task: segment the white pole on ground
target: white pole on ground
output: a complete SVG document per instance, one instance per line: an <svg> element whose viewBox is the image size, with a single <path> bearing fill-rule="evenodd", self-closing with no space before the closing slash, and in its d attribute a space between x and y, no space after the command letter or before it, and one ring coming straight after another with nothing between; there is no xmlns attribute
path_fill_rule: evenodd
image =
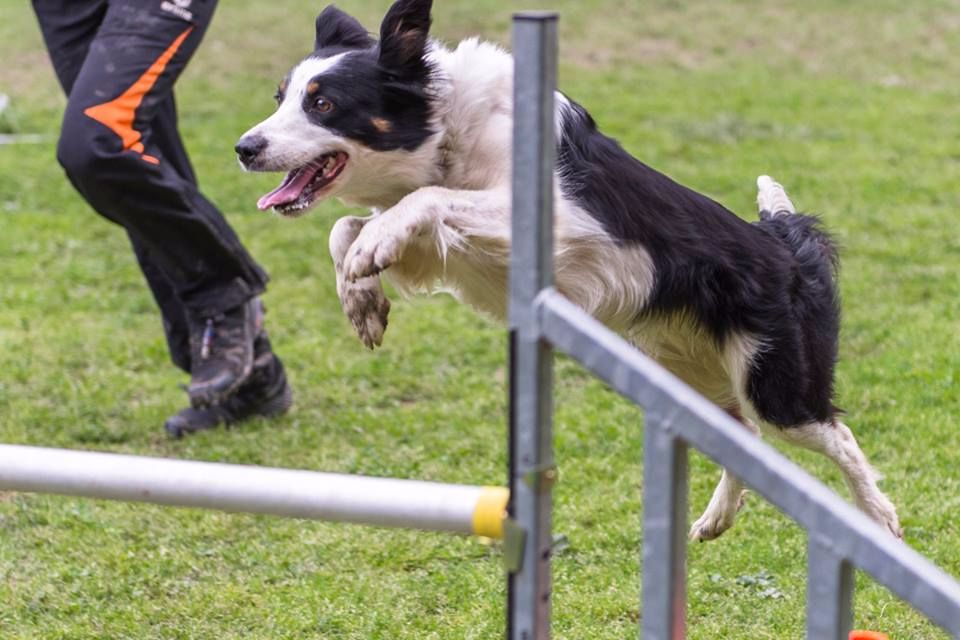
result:
<svg viewBox="0 0 960 640"><path fill-rule="evenodd" d="M507 489L263 467L179 460L13 445L0 445L0 490L45 493L189 507L383 526L501 537L503 517L508 496Z"/></svg>

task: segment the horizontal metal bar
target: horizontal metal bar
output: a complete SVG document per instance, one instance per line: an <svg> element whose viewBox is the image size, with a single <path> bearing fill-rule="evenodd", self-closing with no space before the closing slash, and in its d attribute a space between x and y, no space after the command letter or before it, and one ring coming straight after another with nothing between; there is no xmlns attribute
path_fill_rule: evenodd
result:
<svg viewBox="0 0 960 640"><path fill-rule="evenodd" d="M875 580L914 606L933 621L960 638L960 584L921 555L891 535L824 485L747 430L680 380L554 290L546 288L538 298L544 337L557 348L580 362L627 398L663 416L663 426L718 463L728 468L758 493L808 530L827 549L871 575Z"/></svg>
<svg viewBox="0 0 960 640"><path fill-rule="evenodd" d="M506 489L239 465L167 459L0 444L0 490L34 492L211 509L353 523L499 537L499 527L506 505Z"/></svg>

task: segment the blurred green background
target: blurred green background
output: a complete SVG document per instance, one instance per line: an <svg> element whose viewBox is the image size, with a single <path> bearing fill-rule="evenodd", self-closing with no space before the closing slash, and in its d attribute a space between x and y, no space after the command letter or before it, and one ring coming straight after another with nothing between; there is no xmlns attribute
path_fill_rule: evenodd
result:
<svg viewBox="0 0 960 640"><path fill-rule="evenodd" d="M508 43L511 11L552 7L561 13L561 88L588 108L602 127L647 163L753 219L756 175L769 172L785 184L801 209L821 214L842 245L844 318L837 398L900 511L908 542L956 576L960 538L960 395L957 390L960 301L960 240L954 219L960 204L960 3L955 0L774 2L767 0L716 1L556 0L551 3L437 0L433 34L449 43L471 34ZM443 297L395 300L384 348L368 353L353 335L336 299L326 237L345 207L327 202L304 220L286 221L255 211L254 202L278 177L240 173L231 150L240 133L272 111L275 85L293 63L310 50L319 2L224 1L204 44L178 85L182 130L206 194L219 205L273 279L267 298L271 335L291 374L298 402L290 416L172 443L162 434L162 421L185 402L181 375L168 362L157 313L121 230L95 216L70 188L53 156L64 99L52 75L29 4L6 1L0 23L0 89L11 101L0 117L0 134L29 136L0 149L0 441L459 482L501 484L505 475L505 342L502 328ZM501 637L504 622L501 550L445 536L0 492L0 638L182 638L465 639ZM555 636L571 640L633 637L638 620L642 415L569 362L557 360L557 455L561 468L555 525L570 541L555 561ZM689 638L708 640L802 637L805 602L805 535L760 498L750 497L733 531L689 553ZM862 578L857 592L856 626L884 630L897 640L946 637L885 591ZM691 463L691 516L704 508L720 470L696 455ZM339 4L375 31L387 1L342 0ZM791 456L843 493L839 475L825 460L792 451Z"/></svg>

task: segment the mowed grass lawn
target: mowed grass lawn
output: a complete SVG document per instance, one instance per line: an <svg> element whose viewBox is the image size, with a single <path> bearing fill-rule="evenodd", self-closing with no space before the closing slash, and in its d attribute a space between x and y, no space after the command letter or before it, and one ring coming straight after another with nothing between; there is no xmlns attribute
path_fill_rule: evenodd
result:
<svg viewBox="0 0 960 640"><path fill-rule="evenodd" d="M505 331L444 297L395 301L384 347L371 354L354 338L335 297L326 234L345 208L328 202L304 220L284 221L255 211L254 202L279 177L241 174L231 152L238 135L271 111L273 89L290 64L309 51L318 2L225 1L205 42L179 86L182 128L204 187L271 275L268 325L296 388L297 405L288 417L173 442L164 437L161 422L184 402L183 377L169 364L156 312L121 231L94 215L69 187L53 156L62 100L26 3L9 3L0 22L0 91L11 97L0 131L41 135L41 143L0 146L0 441L456 482L501 484L505 475ZM847 2L552 0L562 15L561 87L590 109L603 128L645 161L753 219L755 175L769 172L784 182L802 209L820 213L843 246L844 319L837 394L866 453L885 475L883 486L900 509L908 542L954 575L960 575L960 399L957 365L960 348L960 88L960 2L953 0ZM504 583L500 548L448 536L0 492L0 638L162 638L487 639L502 636ZM555 635L568 640L633 638L638 620L642 414L568 361L557 360L556 449L563 479L556 489L555 529L570 541L555 561ZM689 551L689 638L706 640L802 637L805 599L805 534L754 495L732 532ZM856 596L856 626L884 630L897 640L946 637L901 602L861 576ZM506 42L515 2L437 0L434 33L450 41L474 33ZM691 463L691 517L704 508L720 471L696 454ZM375 27L386 0L341 0L340 5ZM838 472L818 457L790 452L800 463L844 493Z"/></svg>

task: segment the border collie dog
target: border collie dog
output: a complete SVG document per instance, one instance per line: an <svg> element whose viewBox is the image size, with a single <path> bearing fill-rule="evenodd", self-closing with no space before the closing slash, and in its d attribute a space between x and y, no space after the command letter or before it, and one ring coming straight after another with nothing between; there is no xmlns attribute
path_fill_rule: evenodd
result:
<svg viewBox="0 0 960 640"><path fill-rule="evenodd" d="M798 214L781 186L766 176L758 178L760 219L751 225L716 203L638 161L600 131L586 109L559 92L556 96L555 247L556 289L629 340L756 433L763 431L827 456L840 467L859 508L899 538L903 534L893 504L877 487L877 477L832 401L839 323L835 248L815 218ZM329 240L341 303L357 334L368 347L381 344L390 306L381 286L380 276L389 278L402 292L446 290L468 305L502 319L506 314L511 212L512 56L496 45L469 38L451 49L429 38L431 0L397 0L386 14L376 41L357 20L331 5L317 17L315 51L293 68L279 86L276 112L246 133L235 148L246 170L287 172L280 186L260 199L258 208L296 217L330 196L372 210L370 217L344 217L335 224ZM725 471L703 516L693 524L691 538L714 539L731 526L742 500L742 481Z"/></svg>

